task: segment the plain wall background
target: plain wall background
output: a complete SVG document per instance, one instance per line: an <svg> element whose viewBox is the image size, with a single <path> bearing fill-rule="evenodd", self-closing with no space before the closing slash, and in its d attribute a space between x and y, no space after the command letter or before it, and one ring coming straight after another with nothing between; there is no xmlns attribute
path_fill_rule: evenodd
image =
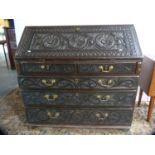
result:
<svg viewBox="0 0 155 155"><path fill-rule="evenodd" d="M82 0L74 1L69 0L63 1L58 0L50 5L46 5L46 9L45 13L41 11L38 17L34 8L34 13L35 14L31 13L30 18L19 18L15 19L15 25L17 37L17 42L19 42L22 33L25 26L34 25L81 25L112 24L134 24L136 29L140 44L143 53L155 59L155 47L154 42L155 38L155 13L154 4L153 0L139 1L141 0L104 0L86 1ZM149 98L144 95L142 100L149 100Z"/></svg>

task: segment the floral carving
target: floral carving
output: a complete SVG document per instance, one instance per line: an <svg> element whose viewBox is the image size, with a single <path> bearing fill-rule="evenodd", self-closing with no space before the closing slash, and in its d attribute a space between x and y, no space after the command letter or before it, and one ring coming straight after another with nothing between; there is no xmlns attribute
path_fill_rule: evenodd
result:
<svg viewBox="0 0 155 155"><path fill-rule="evenodd" d="M60 42L60 38L56 35L50 34L52 35L46 35L43 39L43 41L42 41L45 48L53 48L51 49L56 48L59 46Z"/></svg>
<svg viewBox="0 0 155 155"><path fill-rule="evenodd" d="M142 55L139 46L137 38L134 27L131 25L112 25L106 26L79 26L80 29L77 32L76 27L64 27L66 26L60 27L29 27L25 29L21 42L18 47L18 50L15 57L33 57L37 56L38 58L47 57L104 57L134 57L138 56L138 57Z"/></svg>
<svg viewBox="0 0 155 155"><path fill-rule="evenodd" d="M99 35L96 37L96 43L99 47L109 50L113 48L114 48L115 42L115 41L114 37L110 34L107 34L103 33Z"/></svg>
<svg viewBox="0 0 155 155"><path fill-rule="evenodd" d="M137 88L138 82L138 81L137 77L105 77L101 79L97 78L81 78L74 80L76 79L70 78L55 78L55 83L53 84L51 84L51 79L49 78L39 78L25 77L20 77L19 80L19 84L21 88L38 89L44 89L42 88L51 89L80 89L78 88L85 89L127 89L131 88L133 89ZM44 80L51 85L47 85L42 82Z"/></svg>
<svg viewBox="0 0 155 155"><path fill-rule="evenodd" d="M31 45L31 49L46 49L46 48L54 50L74 50L78 49L83 50L81 49L91 50L95 50L96 48L101 49L105 49L106 51L113 50L120 52L118 51L123 51L123 49L126 49L125 39L123 33L121 32L104 32L100 33L69 33L51 34L45 33L39 34L35 34L32 41Z"/></svg>
<svg viewBox="0 0 155 155"><path fill-rule="evenodd" d="M69 46L72 48L78 49L82 49L86 46L87 42L87 38L85 36L77 34L74 34L70 36L69 39Z"/></svg>

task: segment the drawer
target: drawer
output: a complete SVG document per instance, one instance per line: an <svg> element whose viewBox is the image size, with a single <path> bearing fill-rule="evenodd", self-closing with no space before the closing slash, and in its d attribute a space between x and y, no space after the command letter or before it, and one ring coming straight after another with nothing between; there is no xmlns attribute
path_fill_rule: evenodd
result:
<svg viewBox="0 0 155 155"><path fill-rule="evenodd" d="M95 77L83 77L85 76L80 77L76 76L76 77L53 77L29 77L19 76L18 79L19 85L21 88L28 89L90 89L88 90L93 89L137 89L138 83L138 76L113 76Z"/></svg>
<svg viewBox="0 0 155 155"><path fill-rule="evenodd" d="M77 71L76 66L75 64L53 64L37 63L21 63L20 65L20 69L22 74L30 74L30 73L34 74L32 73L37 74L44 74L42 73L47 74L76 74Z"/></svg>
<svg viewBox="0 0 155 155"><path fill-rule="evenodd" d="M46 74L44 75L51 74L77 74L83 75L86 74L98 75L119 74L136 74L137 63L135 62L128 62L130 63L122 62L114 62L110 63L108 62L104 62L84 61L78 62L74 61L72 62L52 62L23 62L19 63L20 69L19 73L25 75L27 75L31 73L32 75L35 74Z"/></svg>
<svg viewBox="0 0 155 155"><path fill-rule="evenodd" d="M136 63L105 63L107 64L102 63L100 64L79 64L78 67L79 71L77 71L81 74L136 74Z"/></svg>
<svg viewBox="0 0 155 155"><path fill-rule="evenodd" d="M132 109L101 109L103 108L97 109L77 109L69 108L71 109L45 108L28 108L27 106L26 110L27 120L30 123L37 123L46 124L46 123L58 125L60 124L63 125L130 125L131 123L132 117L132 113L133 113Z"/></svg>
<svg viewBox="0 0 155 155"><path fill-rule="evenodd" d="M73 92L63 91L65 92L59 91L23 91L22 94L25 105L29 105L33 106L37 105L42 106L46 105L55 106L89 106L96 107L103 106L108 107L114 106L118 107L120 106L125 107L134 106L136 94L136 91L121 91L101 92Z"/></svg>

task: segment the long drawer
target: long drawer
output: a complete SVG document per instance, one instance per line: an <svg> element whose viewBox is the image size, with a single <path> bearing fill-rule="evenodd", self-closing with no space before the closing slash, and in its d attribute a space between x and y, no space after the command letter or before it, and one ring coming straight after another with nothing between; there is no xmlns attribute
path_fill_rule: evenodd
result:
<svg viewBox="0 0 155 155"><path fill-rule="evenodd" d="M61 124L62 125L68 125L66 124L73 125L131 125L132 116L133 110L131 109L101 109L103 108L97 109L72 109L74 108L70 109L46 108L28 108L27 106L26 111L27 119L29 123L39 123L44 124L48 123L57 125Z"/></svg>
<svg viewBox="0 0 155 155"><path fill-rule="evenodd" d="M20 87L26 89L90 89L88 90L95 89L137 89L138 83L138 76L112 76L92 77L83 77L85 76L80 77L78 76L74 77L68 76L61 77L54 76L49 77L43 76L45 77L33 77L19 76L18 78L18 82Z"/></svg>
<svg viewBox="0 0 155 155"><path fill-rule="evenodd" d="M121 91L114 91L96 92L92 92L86 91L86 92L58 91L23 91L22 94L25 105L30 106L28 105L35 106L47 106L45 105L54 106L77 106L82 107L80 106L95 107L112 107L110 106L120 107L118 106L127 107L134 106L136 94L136 91L132 90L133 91L125 91L119 90Z"/></svg>
<svg viewBox="0 0 155 155"><path fill-rule="evenodd" d="M20 68L20 74L26 75L31 74L49 74L53 75L58 74L92 74L96 75L97 74L101 75L108 74L136 74L137 70L136 72L138 62L134 62L122 63L124 62L106 63L105 62L99 63L90 62L84 61L86 62L82 63L73 62L73 64L69 64L65 63L64 64L60 63L55 64L44 62L22 62L19 64Z"/></svg>

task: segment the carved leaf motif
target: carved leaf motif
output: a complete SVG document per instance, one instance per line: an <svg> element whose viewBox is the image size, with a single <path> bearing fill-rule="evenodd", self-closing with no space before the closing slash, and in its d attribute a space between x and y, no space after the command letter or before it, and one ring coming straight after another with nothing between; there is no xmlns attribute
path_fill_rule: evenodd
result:
<svg viewBox="0 0 155 155"><path fill-rule="evenodd" d="M47 88L49 89L56 89L60 88L67 89L76 89L80 88L85 89L90 88L95 89L93 88L102 89L100 88L108 89L106 88L110 89L114 88L115 89L121 89L119 88L125 89L132 88L136 88L138 84L138 82L137 78L133 77L134 78L125 77L121 77L123 78L103 78L100 83L100 79L96 78L92 79L79 79L79 82L77 83L76 84L75 79L56 79L57 82L53 85ZM32 89L41 88L46 88L48 87L43 83L41 78L19 78L19 83L20 87L25 88L34 88ZM48 78L47 79L48 81Z"/></svg>

